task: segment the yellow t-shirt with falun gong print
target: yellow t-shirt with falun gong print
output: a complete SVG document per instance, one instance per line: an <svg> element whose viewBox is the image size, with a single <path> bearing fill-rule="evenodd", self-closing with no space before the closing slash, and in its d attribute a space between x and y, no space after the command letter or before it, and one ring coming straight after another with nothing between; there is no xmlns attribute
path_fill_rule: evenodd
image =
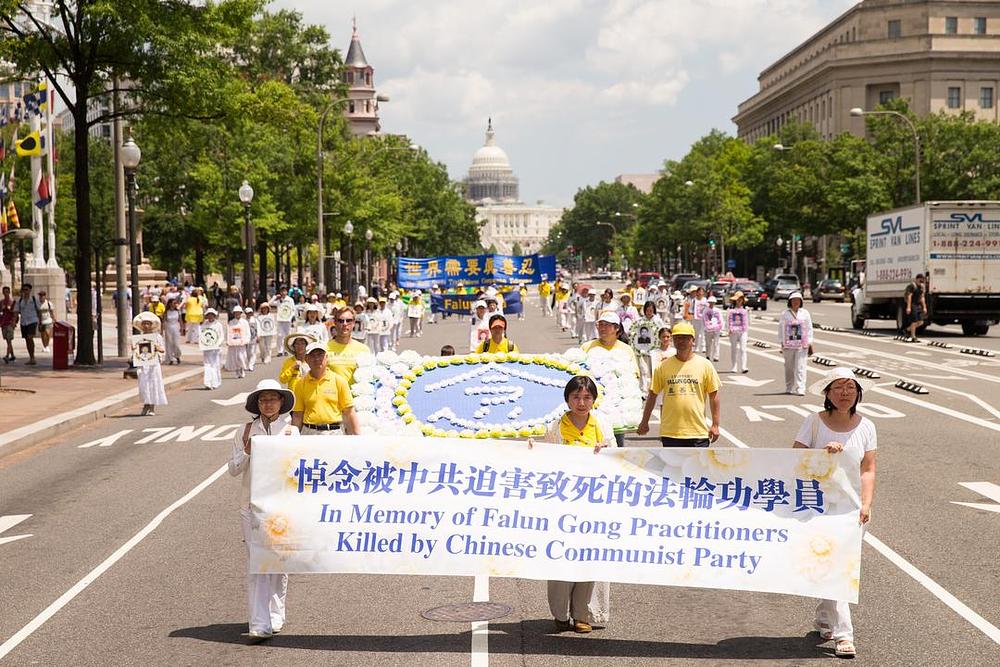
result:
<svg viewBox="0 0 1000 667"><path fill-rule="evenodd" d="M708 437L708 427L705 420L706 397L720 388L720 379L715 369L707 359L694 354L689 360L683 362L675 356L667 358L655 369L649 390L662 396L660 437L701 439Z"/></svg>
<svg viewBox="0 0 1000 667"><path fill-rule="evenodd" d="M342 376L327 368L322 376L317 379L311 373L300 379L293 390L295 398L293 412L302 412L304 425L317 424L323 425L342 422L344 411L353 407L353 399L349 386Z"/></svg>

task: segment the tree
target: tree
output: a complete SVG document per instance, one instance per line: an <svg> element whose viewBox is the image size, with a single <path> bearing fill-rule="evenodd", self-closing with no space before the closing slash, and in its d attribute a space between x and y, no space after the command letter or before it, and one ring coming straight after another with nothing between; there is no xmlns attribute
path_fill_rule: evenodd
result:
<svg viewBox="0 0 1000 667"><path fill-rule="evenodd" d="M76 206L76 247L74 270L78 292L78 328L76 365L95 364L90 283L90 260L92 243L91 194L89 175L89 126L109 120L107 114L88 119L91 99L107 94L113 78L129 82L130 112L212 116L226 99L227 87L220 85L228 68L218 53L237 42L252 16L261 8L260 0L220 0L210 3L181 0L165 3L158 0L131 0L127 2L100 2L96 0L55 0L52 5L53 23L47 21L48 6L23 3L17 0L0 0L0 60L12 63L20 76L29 79L44 73L74 119L74 169L73 188ZM61 84L68 79L72 90Z"/></svg>
<svg viewBox="0 0 1000 667"><path fill-rule="evenodd" d="M518 256L525 254L522 247L521 247L520 243L515 241L512 246L511 255Z"/></svg>
<svg viewBox="0 0 1000 667"><path fill-rule="evenodd" d="M615 182L601 182L595 186L588 186L577 191L573 207L565 211L560 221L551 230L545 246L548 251L563 252L567 246L573 246L576 252L590 258L601 258L602 263L608 256L621 254L627 250L626 242L644 195L632 185Z"/></svg>

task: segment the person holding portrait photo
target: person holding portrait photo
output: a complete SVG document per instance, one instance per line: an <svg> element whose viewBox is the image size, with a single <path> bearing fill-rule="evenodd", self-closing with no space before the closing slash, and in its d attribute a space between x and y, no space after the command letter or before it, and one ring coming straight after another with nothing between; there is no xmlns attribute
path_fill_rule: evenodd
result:
<svg viewBox="0 0 1000 667"><path fill-rule="evenodd" d="M133 319L133 327L139 330L141 334L132 338L132 350L133 364L137 370L139 395L143 402L141 416L155 416L155 406L167 404L160 360L160 356L166 352L163 338L159 332L161 328L160 318L148 311L143 311Z"/></svg>

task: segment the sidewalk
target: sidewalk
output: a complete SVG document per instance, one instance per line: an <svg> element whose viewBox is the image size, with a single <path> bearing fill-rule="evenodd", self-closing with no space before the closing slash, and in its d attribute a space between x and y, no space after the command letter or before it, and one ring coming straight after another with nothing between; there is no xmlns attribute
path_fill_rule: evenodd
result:
<svg viewBox="0 0 1000 667"><path fill-rule="evenodd" d="M137 380L123 378L123 371L128 365L127 360L116 357L117 347L113 313L105 313L103 322L104 366L70 368L66 370L52 370L52 352L42 352L40 338L35 338L37 366L25 365L28 358L24 341L17 332L14 341L15 362L0 364L0 397L3 407L0 417L0 451L16 443L30 439L41 441L82 424L95 421L108 414L134 404L138 411L139 404ZM182 361L181 365L161 366L168 392L179 383L200 382L202 373L201 355L195 344L182 344ZM75 326L75 315L71 314L68 321Z"/></svg>

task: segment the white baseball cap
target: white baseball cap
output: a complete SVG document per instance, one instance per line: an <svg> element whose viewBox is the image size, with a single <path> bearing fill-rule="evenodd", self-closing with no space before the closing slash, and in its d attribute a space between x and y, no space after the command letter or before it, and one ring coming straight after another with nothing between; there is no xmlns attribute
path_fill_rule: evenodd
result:
<svg viewBox="0 0 1000 667"><path fill-rule="evenodd" d="M716 303L717 299L715 295L710 295L707 299L708 304L709 303Z"/></svg>
<svg viewBox="0 0 1000 667"><path fill-rule="evenodd" d="M618 314L612 311L604 311L598 320L598 322L604 322L611 323L617 325L621 325L621 320Z"/></svg>
<svg viewBox="0 0 1000 667"><path fill-rule="evenodd" d="M314 351L319 350L326 352L327 350L326 344L320 341L316 341L309 344L306 349L305 354L307 355Z"/></svg>
<svg viewBox="0 0 1000 667"><path fill-rule="evenodd" d="M814 395L821 396L825 396L825 393L830 384L837 380L844 379L851 379L857 382L863 392L870 389L875 385L871 379L856 377L850 368L842 366L838 366L827 372L824 377L816 382L809 388L809 392Z"/></svg>

